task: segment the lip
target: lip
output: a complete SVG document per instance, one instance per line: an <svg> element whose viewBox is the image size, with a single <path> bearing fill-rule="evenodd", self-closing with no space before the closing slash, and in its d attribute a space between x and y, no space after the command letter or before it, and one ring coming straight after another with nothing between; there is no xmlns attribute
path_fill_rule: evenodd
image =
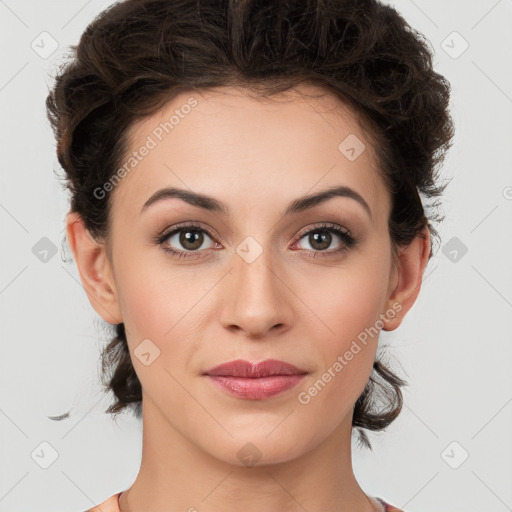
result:
<svg viewBox="0 0 512 512"><path fill-rule="evenodd" d="M257 363L253 363L249 361L239 359L224 363L209 369L204 372L205 375L216 376L242 377L245 378L259 378L280 375L291 375L306 374L307 372L287 362L273 359L268 359Z"/></svg>
<svg viewBox="0 0 512 512"><path fill-rule="evenodd" d="M261 400L281 393L297 385L308 372L286 362L273 359L269 359L258 363L254 363L243 360L236 360L216 366L204 372L203 375L207 377L210 382L229 394L246 399Z"/></svg>

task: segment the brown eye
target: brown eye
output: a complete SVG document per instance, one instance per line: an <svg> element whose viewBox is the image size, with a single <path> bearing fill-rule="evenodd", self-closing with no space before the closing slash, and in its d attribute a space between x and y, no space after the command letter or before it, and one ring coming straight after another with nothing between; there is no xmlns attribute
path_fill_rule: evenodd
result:
<svg viewBox="0 0 512 512"><path fill-rule="evenodd" d="M183 230L179 233L179 242L184 249L191 250L196 250L200 248L203 242L204 238L202 231L196 230L187 229Z"/></svg>
<svg viewBox="0 0 512 512"><path fill-rule="evenodd" d="M300 249L304 249L311 254L312 257L325 256L334 256L339 255L343 252L347 251L358 243L358 239L351 234L350 231L335 224L323 224L304 233L294 245ZM309 247L301 247L301 240L306 240ZM334 248L330 246L334 244Z"/></svg>
<svg viewBox="0 0 512 512"><path fill-rule="evenodd" d="M308 240L312 248L318 250L323 250L327 249L330 245L332 241L332 236L330 232L326 231L317 231L309 234Z"/></svg>
<svg viewBox="0 0 512 512"><path fill-rule="evenodd" d="M163 235L156 240L166 252L183 257L199 255L204 249L215 248L215 242L205 229L196 225L178 227L168 233ZM210 240L210 246L204 247L204 243Z"/></svg>

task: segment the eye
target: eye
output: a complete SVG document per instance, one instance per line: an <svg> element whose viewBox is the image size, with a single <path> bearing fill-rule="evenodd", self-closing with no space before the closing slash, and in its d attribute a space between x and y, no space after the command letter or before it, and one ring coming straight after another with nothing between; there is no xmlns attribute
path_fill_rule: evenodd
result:
<svg viewBox="0 0 512 512"><path fill-rule="evenodd" d="M171 231L164 234L155 241L162 246L163 250L178 257L197 257L201 249L207 249L216 247L216 242L211 238L215 236L207 229L195 224L187 224L175 228ZM205 242L207 243L209 238L211 245L204 247Z"/></svg>
<svg viewBox="0 0 512 512"><path fill-rule="evenodd" d="M175 257L181 258L200 257L203 250L221 248L219 244L213 240L216 236L207 228L197 224L191 223L178 226L155 239L156 243L162 246L163 250ZM350 232L335 224L322 224L302 234L298 240L306 239L311 248L301 249L301 252L313 253L312 257L326 257L338 255L354 246L358 241ZM333 249L327 250L337 238L339 244ZM296 241L294 246L299 245Z"/></svg>
<svg viewBox="0 0 512 512"><path fill-rule="evenodd" d="M323 224L312 229L301 235L300 240L305 239L313 252L314 252L313 257L324 256L329 256L334 254L338 254L349 249L351 247L355 245L357 241L355 237L350 234L350 231L346 230L335 224ZM337 238L341 240L334 249L327 251L327 250ZM319 254L324 252L327 254Z"/></svg>

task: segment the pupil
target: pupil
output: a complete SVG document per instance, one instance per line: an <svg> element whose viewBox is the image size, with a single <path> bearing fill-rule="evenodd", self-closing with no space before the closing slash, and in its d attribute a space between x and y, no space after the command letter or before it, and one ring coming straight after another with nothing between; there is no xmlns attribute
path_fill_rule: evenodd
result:
<svg viewBox="0 0 512 512"><path fill-rule="evenodd" d="M195 231L189 230L191 231L185 231L181 233L180 242L183 246L192 249L196 249L202 245L202 233ZM191 248L188 244L192 244Z"/></svg>
<svg viewBox="0 0 512 512"><path fill-rule="evenodd" d="M319 239L320 240L320 244L319 242L320 247L316 247L319 249L325 249L329 247L331 239L331 235L329 232L325 231L320 231L322 232L318 232L311 235L314 241L314 242L318 244ZM314 244L310 244L313 246L314 248Z"/></svg>

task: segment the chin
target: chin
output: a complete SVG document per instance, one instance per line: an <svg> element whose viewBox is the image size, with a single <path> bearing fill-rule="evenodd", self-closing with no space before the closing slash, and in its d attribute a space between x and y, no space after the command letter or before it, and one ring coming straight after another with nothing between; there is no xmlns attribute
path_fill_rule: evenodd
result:
<svg viewBox="0 0 512 512"><path fill-rule="evenodd" d="M299 457L308 450L308 439L304 439L304 444L301 443L302 434L285 429L278 433L279 427L275 429L279 422L273 422L272 425L263 425L259 423L246 431L239 430L236 436L230 438L227 434L218 439L214 436L204 440L203 449L216 458L229 464L241 467L259 467L287 462Z"/></svg>

